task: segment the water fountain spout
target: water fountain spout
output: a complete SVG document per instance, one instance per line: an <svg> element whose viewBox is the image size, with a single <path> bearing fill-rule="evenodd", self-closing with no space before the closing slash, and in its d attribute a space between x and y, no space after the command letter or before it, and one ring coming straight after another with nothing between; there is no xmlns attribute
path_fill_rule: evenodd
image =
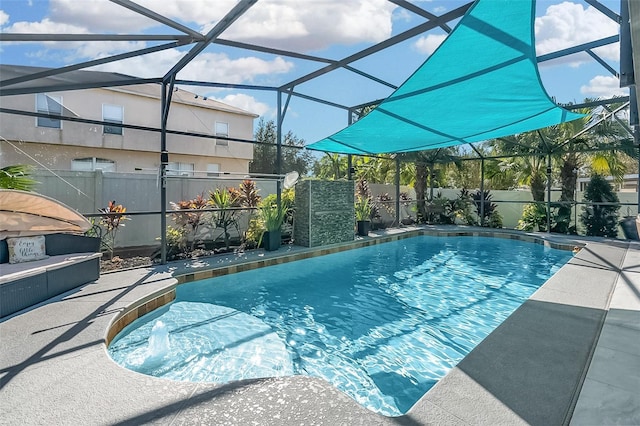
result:
<svg viewBox="0 0 640 426"><path fill-rule="evenodd" d="M164 357L169 351L170 347L169 332L167 326L161 321L157 321L153 327L148 342L147 359L159 359Z"/></svg>

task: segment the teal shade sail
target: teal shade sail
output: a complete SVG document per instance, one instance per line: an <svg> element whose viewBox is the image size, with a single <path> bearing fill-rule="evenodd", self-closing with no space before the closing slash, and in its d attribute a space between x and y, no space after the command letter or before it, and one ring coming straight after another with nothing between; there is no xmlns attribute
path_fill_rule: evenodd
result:
<svg viewBox="0 0 640 426"><path fill-rule="evenodd" d="M348 127L307 147L314 150L350 154L371 154L425 150L490 139L529 131L577 119L583 115L565 110L554 103L543 88L538 72L534 41L535 0L477 0L442 44L411 77L369 114Z"/></svg>

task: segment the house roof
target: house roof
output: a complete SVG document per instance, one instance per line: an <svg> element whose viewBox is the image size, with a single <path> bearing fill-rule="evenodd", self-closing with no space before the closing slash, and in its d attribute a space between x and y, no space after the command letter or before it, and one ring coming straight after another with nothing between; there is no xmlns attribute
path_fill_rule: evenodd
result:
<svg viewBox="0 0 640 426"><path fill-rule="evenodd" d="M75 70L64 73L41 77L35 80L31 80L21 83L17 83L11 87L26 89L27 93L51 92L51 87L55 85L59 91L79 89L84 85L92 88L96 82L105 82L105 86L100 89L144 96L160 99L161 95L159 82L154 79L144 80L148 82L140 83L140 78L118 73L97 71ZM228 104L209 98L205 98L189 91L180 88L172 95L172 102L254 117L258 117L258 115ZM45 74L53 68L0 64L0 82L38 73Z"/></svg>

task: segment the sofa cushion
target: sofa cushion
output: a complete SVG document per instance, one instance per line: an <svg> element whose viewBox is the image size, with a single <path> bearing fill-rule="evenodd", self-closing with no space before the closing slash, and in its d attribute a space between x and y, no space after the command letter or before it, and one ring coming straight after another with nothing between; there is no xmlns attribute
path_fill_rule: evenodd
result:
<svg viewBox="0 0 640 426"><path fill-rule="evenodd" d="M5 264L0 267L0 285L20 279L49 271L56 270L78 263L95 259L99 259L102 255L101 253L77 253L70 255L61 255L51 256L41 260L24 263L12 264Z"/></svg>
<svg viewBox="0 0 640 426"><path fill-rule="evenodd" d="M40 260L47 258L45 243L45 238L42 234L41 236L28 237L10 238L7 239L7 243L9 255L9 263L19 263Z"/></svg>
<svg viewBox="0 0 640 426"><path fill-rule="evenodd" d="M2 239L4 240L0 240L0 263L8 263L9 259L9 256L7 243L6 239Z"/></svg>
<svg viewBox="0 0 640 426"><path fill-rule="evenodd" d="M100 238L74 234L57 233L46 235L46 250L48 255L52 256L56 255L86 252L100 252Z"/></svg>

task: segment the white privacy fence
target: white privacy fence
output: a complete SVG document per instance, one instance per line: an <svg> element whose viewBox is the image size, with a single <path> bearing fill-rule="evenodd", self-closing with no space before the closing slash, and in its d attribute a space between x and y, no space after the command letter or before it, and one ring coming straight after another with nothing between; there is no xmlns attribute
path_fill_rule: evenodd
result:
<svg viewBox="0 0 640 426"><path fill-rule="evenodd" d="M123 222L126 227L118 231L116 246L121 247L141 246L159 244L156 239L160 237L160 188L157 174L115 173L98 171L92 172L60 171L51 172L38 170L33 173L34 179L39 182L35 190L39 193L49 196L64 203L83 214L93 214L106 207L111 200L126 208L128 212L140 212L149 214L128 215L129 220ZM207 199L209 192L217 188L238 187L242 180L234 179L181 177L167 178L167 203L192 199L201 193ZM256 185L262 198L276 192L276 181L257 180ZM167 204L167 212L172 211L171 206ZM171 225L172 221L168 219L166 224Z"/></svg>
<svg viewBox="0 0 640 426"><path fill-rule="evenodd" d="M118 232L116 246L121 247L145 246L158 244L160 233L160 188L157 174L65 171L54 171L36 170L32 175L39 183L35 189L39 193L49 196L64 203L83 214L92 214L99 213L99 209L105 208L111 200L122 205L131 213L146 213L129 215L124 228ZM238 187L241 181L236 179L203 178L187 177L168 177L167 184L167 203L191 199L200 194L207 198L210 191L217 188ZM529 191L495 191L491 190L492 200L496 204L505 228L515 228L522 215L523 207L533 200ZM395 219L395 189L394 185L369 184L374 199L379 194L388 193L394 201L388 203L389 209L380 209L383 218L386 223L393 223ZM618 212L620 217L637 215L637 192L618 192L618 197L623 205ZM415 191L410 187L402 186L401 191L406 192L413 201L409 206L401 206L401 220L410 215L415 219ZM257 180L256 184L261 198L276 193L276 182L272 180ZM445 198L454 199L458 197L459 189L433 189L434 196L440 191ZM572 215L572 223L577 216L579 232L581 229L579 218L583 207L579 204ZM552 200L558 200L560 191L552 191ZM583 192L577 192L577 199L580 203L583 199ZM168 217L167 224L172 225L172 221ZM166 211L172 211L169 203ZM425 192L429 198L430 189Z"/></svg>

